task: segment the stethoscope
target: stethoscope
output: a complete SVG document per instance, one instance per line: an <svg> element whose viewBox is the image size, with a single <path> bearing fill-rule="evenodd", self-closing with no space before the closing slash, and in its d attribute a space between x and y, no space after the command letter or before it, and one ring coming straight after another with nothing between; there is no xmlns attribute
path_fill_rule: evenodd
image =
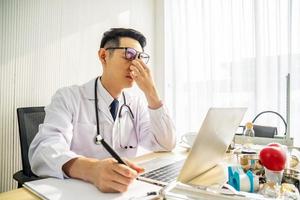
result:
<svg viewBox="0 0 300 200"><path fill-rule="evenodd" d="M128 104L127 106L126 99L124 93L122 91L123 101L124 102L120 108L118 116L119 123L119 127L120 125L120 118L122 118L122 110L126 108L129 113L129 116L131 120L133 126L134 132L135 130L136 144L134 145L127 145L123 146L121 142L121 138L120 127L118 128L119 130L120 147L126 149L130 148L131 149L136 148L137 146L137 135L136 128L134 122L134 116L132 111ZM96 118L97 130L97 134L95 138L95 143L98 145L102 144L101 143L102 137L100 133L99 123L98 108L98 99L97 90L97 86L98 76L95 81L94 91L95 101L95 108Z"/></svg>

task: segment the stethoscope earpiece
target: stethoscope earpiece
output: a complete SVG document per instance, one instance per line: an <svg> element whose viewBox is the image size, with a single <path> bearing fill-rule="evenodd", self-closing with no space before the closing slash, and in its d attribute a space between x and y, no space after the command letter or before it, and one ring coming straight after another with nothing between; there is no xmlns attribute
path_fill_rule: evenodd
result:
<svg viewBox="0 0 300 200"><path fill-rule="evenodd" d="M126 146L123 148L128 149L133 149L135 147L131 146Z"/></svg>

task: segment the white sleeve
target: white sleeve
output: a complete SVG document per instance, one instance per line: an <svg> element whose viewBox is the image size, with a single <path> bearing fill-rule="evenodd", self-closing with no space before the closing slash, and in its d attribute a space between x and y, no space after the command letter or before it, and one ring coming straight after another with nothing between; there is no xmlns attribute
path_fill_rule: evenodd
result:
<svg viewBox="0 0 300 200"><path fill-rule="evenodd" d="M70 147L73 135L72 114L72 109L67 105L66 100L72 101L72 96L66 97L69 91L65 90L59 90L53 97L50 105L45 108L46 115L45 116L44 123L39 126L39 131L30 146L28 155L31 168L34 173L39 176L51 176L59 178L64 178L62 167L66 162L72 159L80 156L71 151L70 152Z"/></svg>
<svg viewBox="0 0 300 200"><path fill-rule="evenodd" d="M175 128L166 108L164 104L159 109L151 109L145 105L139 104L139 115L138 113L139 119L139 133L138 131L139 139L139 143L145 148L152 151L171 151L175 147L176 143L176 137Z"/></svg>

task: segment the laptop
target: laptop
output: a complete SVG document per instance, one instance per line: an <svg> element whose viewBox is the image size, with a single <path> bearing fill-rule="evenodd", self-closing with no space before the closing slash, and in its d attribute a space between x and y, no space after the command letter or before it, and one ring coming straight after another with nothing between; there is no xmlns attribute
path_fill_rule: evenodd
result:
<svg viewBox="0 0 300 200"><path fill-rule="evenodd" d="M225 153L233 138L236 131L242 120L247 109L245 108L210 108L208 111L187 158L179 160L173 161L150 171L146 171L138 177L138 179L151 183L164 186L175 180L179 181L183 183L187 183L198 176L217 165L221 161L223 160ZM153 163L160 163L160 161L149 161Z"/></svg>

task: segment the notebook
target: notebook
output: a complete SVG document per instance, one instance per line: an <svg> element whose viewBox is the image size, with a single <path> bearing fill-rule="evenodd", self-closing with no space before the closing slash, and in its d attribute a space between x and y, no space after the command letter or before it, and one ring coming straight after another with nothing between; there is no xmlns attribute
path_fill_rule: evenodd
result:
<svg viewBox="0 0 300 200"><path fill-rule="evenodd" d="M220 171L217 166L219 162L223 160L226 151L232 140L237 129L241 122L246 111L246 108L210 108L207 113L188 156L185 160L178 160L159 167L159 168L141 174L138 178L140 180L159 185L164 186L175 180L185 183L191 182L195 178L211 169L219 173ZM213 176L205 176L209 178Z"/></svg>
<svg viewBox="0 0 300 200"><path fill-rule="evenodd" d="M158 193L161 188L159 186L136 180L131 184L127 192L119 193L103 193L92 184L84 181L70 178L70 179L45 178L45 179L36 180L36 181L25 182L23 187L30 191L42 199L57 200L64 200L87 199L108 199L113 200L136 199L145 199L148 192L154 192L154 191Z"/></svg>

